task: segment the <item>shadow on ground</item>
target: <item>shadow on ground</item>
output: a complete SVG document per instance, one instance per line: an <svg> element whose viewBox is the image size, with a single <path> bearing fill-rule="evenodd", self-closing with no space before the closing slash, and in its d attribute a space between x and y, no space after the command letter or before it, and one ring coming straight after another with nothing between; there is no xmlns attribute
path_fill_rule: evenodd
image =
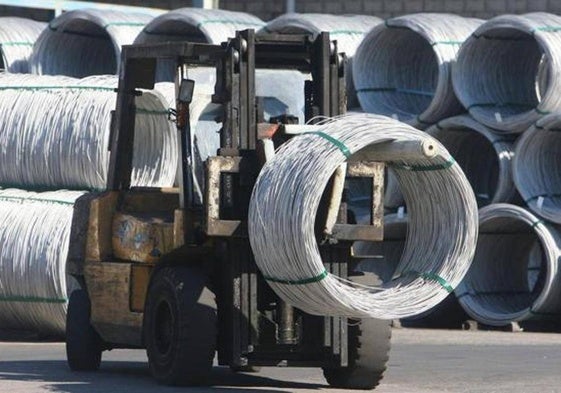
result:
<svg viewBox="0 0 561 393"><path fill-rule="evenodd" d="M71 372L65 361L0 361L0 381L15 381L34 382L41 385L42 389L55 392L76 393L104 393L116 391L120 393L132 392L136 393L153 392L162 390L167 393L180 392L224 392L235 393L247 392L249 387L257 386L259 388L251 388L251 392L266 393L276 393L281 391L273 388L296 389L317 389L325 387L319 384L281 381L253 374L234 373L224 367L215 367L212 376L212 386L192 387L185 388L173 387L160 388L150 375L147 364L143 362L109 361L102 362L101 368L98 372L82 373Z"/></svg>

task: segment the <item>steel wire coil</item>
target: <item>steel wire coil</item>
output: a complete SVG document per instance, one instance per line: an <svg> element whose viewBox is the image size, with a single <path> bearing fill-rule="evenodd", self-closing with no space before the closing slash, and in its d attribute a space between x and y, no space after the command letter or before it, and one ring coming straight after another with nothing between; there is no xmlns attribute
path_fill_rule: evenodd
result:
<svg viewBox="0 0 561 393"><path fill-rule="evenodd" d="M354 268L355 272L361 272L367 274L373 274L384 282L391 280L401 258L405 245L408 224L407 215L402 213L392 213L384 216L384 240L379 242L357 241L353 243L353 257L359 261ZM400 320L403 326L420 327L457 328L466 320L467 316L457 301L455 294L451 293L447 298L434 307L418 315ZM369 224L369 216L365 216L357 221L360 223Z"/></svg>
<svg viewBox="0 0 561 393"><path fill-rule="evenodd" d="M14 189L5 189L0 191L0 327L35 331L45 335L64 335L68 295L79 285L75 279L66 274L66 263L68 255L74 203L84 192L64 190L40 193L30 192Z"/></svg>
<svg viewBox="0 0 561 393"><path fill-rule="evenodd" d="M466 111L457 99L452 86L451 77L452 64L455 60L460 46L482 22L481 20L461 17L456 15L423 13L402 16L386 20L385 24L376 26L364 39L357 50L353 64L353 77L361 107L367 112L390 116L421 129L442 119L456 115Z"/></svg>
<svg viewBox="0 0 561 393"><path fill-rule="evenodd" d="M132 44L135 38L146 24L153 18L149 15L111 10L86 9L66 12L51 21L38 38L34 46L30 61L32 73L44 75L63 75L81 78L92 75L117 74L121 58L120 54L122 45Z"/></svg>
<svg viewBox="0 0 561 393"><path fill-rule="evenodd" d="M216 9L188 8L180 8L161 15L155 18L143 28L134 41L135 44L184 41L206 43L218 45L235 36L236 31L240 30L251 29L259 30L266 23L257 17L247 13ZM175 76L176 68L175 62L170 60L159 60L157 67L157 81L173 81ZM215 70L211 69L208 73L215 78Z"/></svg>
<svg viewBox="0 0 561 393"><path fill-rule="evenodd" d="M514 155L513 139L493 133L489 128L477 122L467 115L463 115L446 119L428 128L426 132L440 141L459 164L473 187L479 206L481 207L494 203L513 201L517 196L516 189L514 185L512 171L512 163Z"/></svg>
<svg viewBox="0 0 561 393"><path fill-rule="evenodd" d="M521 135L517 141L515 158L513 164L514 183L528 207L536 214L554 223L561 224L561 176L561 159L559 153L561 146L561 114L552 114L542 118Z"/></svg>
<svg viewBox="0 0 561 393"><path fill-rule="evenodd" d="M11 73L29 73L29 58L31 54L33 45L47 24L28 19L15 17L0 17L0 45L1 59L0 68Z"/></svg>
<svg viewBox="0 0 561 393"><path fill-rule="evenodd" d="M521 133L537 120L545 114L561 110L561 74L558 59L561 48L561 16L545 13L531 13L523 15L505 15L496 17L481 25L462 46L452 73L454 88L459 99L475 119L500 133Z"/></svg>
<svg viewBox="0 0 561 393"><path fill-rule="evenodd" d="M493 204L481 209L479 215L479 237L473 263L461 284L456 288L456 294L463 308L472 318L487 325L500 326L516 321L547 318L558 318L561 308L561 282L559 278L559 264L561 260L561 244L560 227L542 221L532 213L521 207L508 204Z"/></svg>
<svg viewBox="0 0 561 393"><path fill-rule="evenodd" d="M287 34L312 34L316 36L322 32L329 32L331 40L336 40L338 52L344 52L349 60L346 69L347 93L348 107L353 108L359 105L354 87L352 75L352 60L357 48L362 41L365 35L374 27L382 23L381 19L373 16L363 15L340 15L305 13L289 13L280 16L268 22L261 32L267 32Z"/></svg>
<svg viewBox="0 0 561 393"><path fill-rule="evenodd" d="M3 120L0 126L0 185L32 189L105 189L110 155L109 151L111 114L115 104L117 80L115 76L95 76L79 80L67 77L14 74L0 74L0 116ZM178 161L178 151L175 127L168 119L167 101L158 91L144 91L142 96L136 98L137 112L133 153L133 170L130 182L136 186L164 187L173 185Z"/></svg>
<svg viewBox="0 0 561 393"><path fill-rule="evenodd" d="M424 133L402 123L381 116L363 115L348 115L326 121L316 127L310 127L311 132L295 137L280 147L275 156L262 168L253 191L249 209L249 235L256 262L264 277L279 296L290 304L314 315L335 315L351 317L400 318L422 313L442 301L462 279L471 262L477 238L477 207L474 194L465 176L449 154L436 140ZM357 285L326 271L320 255L315 235L315 217L324 189L335 170L354 154L362 154L372 161L383 161L385 149L389 146L401 147L412 143L427 154L416 156L395 155L389 164L393 167L407 203L410 225L403 255L392 280L376 288ZM376 153L371 153L372 146L379 149Z"/></svg>

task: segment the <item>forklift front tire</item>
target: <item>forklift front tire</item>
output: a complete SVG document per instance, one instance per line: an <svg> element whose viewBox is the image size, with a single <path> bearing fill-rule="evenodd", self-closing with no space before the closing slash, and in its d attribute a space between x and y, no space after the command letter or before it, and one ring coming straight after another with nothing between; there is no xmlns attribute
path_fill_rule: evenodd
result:
<svg viewBox="0 0 561 393"><path fill-rule="evenodd" d="M76 371L97 371L100 367L102 352L102 341L100 337L93 327L90 322L90 310L91 306L87 291L80 289L72 292L69 300L66 324L66 347L67 361L71 370Z"/></svg>
<svg viewBox="0 0 561 393"><path fill-rule="evenodd" d="M217 326L216 303L215 296L208 288L208 275L197 267L162 267L152 278L147 297L144 318L144 334L151 373L159 383L167 385L198 385L206 383L211 372L216 346Z"/></svg>
<svg viewBox="0 0 561 393"><path fill-rule="evenodd" d="M349 363L348 367L330 368L323 368L324 377L331 387L346 389L374 389L379 383L383 376L389 356L391 341L391 322L387 320L371 319L363 319L349 324L348 331L348 355ZM348 278L353 281L365 285L378 285L382 282L375 274L367 273L359 274Z"/></svg>

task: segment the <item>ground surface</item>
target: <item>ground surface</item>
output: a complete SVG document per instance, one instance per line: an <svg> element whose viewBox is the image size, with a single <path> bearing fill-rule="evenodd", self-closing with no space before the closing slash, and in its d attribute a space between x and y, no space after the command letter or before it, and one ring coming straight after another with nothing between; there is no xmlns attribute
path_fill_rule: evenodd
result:
<svg viewBox="0 0 561 393"><path fill-rule="evenodd" d="M561 334L445 331L433 330L394 329L393 347L388 370L382 384L374 392L383 393L465 392L476 393L535 393L561 392ZM39 392L97 393L198 392L245 392L249 390L262 393L287 392L342 392L327 387L318 369L294 369L264 368L260 374L233 374L224 368L215 368L214 375L216 386L203 388L178 388L160 387L150 378L144 352L139 350L117 350L105 353L101 370L97 373L71 373L66 366L63 343L25 343L1 342L0 347L0 393Z"/></svg>

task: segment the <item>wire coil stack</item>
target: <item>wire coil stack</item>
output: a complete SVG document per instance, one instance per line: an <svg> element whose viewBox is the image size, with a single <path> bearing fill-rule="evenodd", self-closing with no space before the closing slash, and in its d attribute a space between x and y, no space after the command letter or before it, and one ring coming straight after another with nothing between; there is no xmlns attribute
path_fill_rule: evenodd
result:
<svg viewBox="0 0 561 393"><path fill-rule="evenodd" d="M477 207L475 197L467 180L459 167L445 149L435 140L424 133L402 123L381 116L363 115L349 115L329 120L279 147L276 156L263 167L253 191L249 212L249 230L250 240L257 264L266 279L277 294L290 304L312 314L389 319L407 317L424 312L443 300L461 280L469 267L475 247L477 235ZM372 161L384 161L384 148L413 146L414 156L400 155L396 161L388 162L394 169L407 203L410 222L405 249L393 280L375 288L357 285L329 273L325 270L314 234L315 218L322 194L331 176L338 167L358 152Z"/></svg>
<svg viewBox="0 0 561 393"><path fill-rule="evenodd" d="M512 201L517 195L512 176L512 162L514 154L513 140L494 133L487 127L475 121L467 115L463 115L443 120L427 129L427 133L439 140L456 160L466 175L475 192L480 207L493 203L506 202Z"/></svg>
<svg viewBox="0 0 561 393"><path fill-rule="evenodd" d="M0 39L1 59L0 68L11 73L29 73L29 58L31 54L33 45L43 30L46 24L28 19L13 17L0 17Z"/></svg>
<svg viewBox="0 0 561 393"><path fill-rule="evenodd" d="M515 321L546 318L557 315L561 312L561 282L558 278L559 266L561 254L561 239L559 227L542 221L524 208L508 204L496 204L482 208L479 215L480 225L477 247L472 265L463 281L456 289L456 294L462 306L468 314L478 321L493 326L500 326Z"/></svg>
<svg viewBox="0 0 561 393"><path fill-rule="evenodd" d="M340 15L305 13L289 13L280 16L268 22L261 32L270 32L286 34L312 34L316 36L322 32L329 32L331 40L336 40L338 53L344 52L349 60L346 70L347 90L348 107L351 108L358 106L358 102L352 79L352 59L359 45L362 41L365 35L374 27L383 21L375 16L359 15Z"/></svg>
<svg viewBox="0 0 561 393"><path fill-rule="evenodd" d="M78 285L73 278L66 275L65 270L70 238L74 201L84 193L77 191L59 191L38 193L12 189L0 190L0 277L0 327L5 328L14 328L37 331L46 334L60 335L64 333L68 294Z"/></svg>
<svg viewBox="0 0 561 393"><path fill-rule="evenodd" d="M109 160L109 143L111 115L115 102L117 79L112 76L95 76L79 80L67 77L14 74L0 74L0 118L5 119L0 125L0 185L34 189L105 189ZM147 91L137 99L137 116L134 146L132 184L139 186L163 187L172 185L175 177L178 157L176 131L167 118L167 101L157 91Z"/></svg>
<svg viewBox="0 0 561 393"><path fill-rule="evenodd" d="M44 75L65 75L79 78L92 75L117 74L120 60L121 46L132 43L141 30L153 17L147 15L109 10L86 9L66 12L51 21L46 29L42 32L34 46L30 62L32 73Z"/></svg>
<svg viewBox="0 0 561 393"><path fill-rule="evenodd" d="M367 112L390 116L421 129L444 118L462 113L464 109L458 101L452 88L451 75L451 65L455 60L460 46L483 21L447 14L438 14L424 13L403 16L386 20L385 24L376 26L364 39L357 50L353 64L353 77L361 107Z"/></svg>
<svg viewBox="0 0 561 393"><path fill-rule="evenodd" d="M538 121L520 136L517 142L515 158L513 164L514 178L517 188L528 206L534 213L556 224L561 224L561 158L559 153L561 149L561 114L547 115Z"/></svg>
<svg viewBox="0 0 561 393"><path fill-rule="evenodd" d="M561 51L561 16L544 13L531 13L523 15L505 15L494 18L481 25L463 45L458 56L457 62L453 70L453 84L459 99L476 120L500 132L507 133L520 133L524 131L544 114L561 110L561 66L557 60Z"/></svg>

